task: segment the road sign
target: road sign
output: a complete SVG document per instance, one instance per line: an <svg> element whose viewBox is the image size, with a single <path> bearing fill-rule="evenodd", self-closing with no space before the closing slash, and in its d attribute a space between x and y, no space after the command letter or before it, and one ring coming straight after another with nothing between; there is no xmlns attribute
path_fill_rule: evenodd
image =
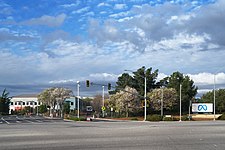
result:
<svg viewBox="0 0 225 150"><path fill-rule="evenodd" d="M86 106L86 111L90 112L93 111L93 110L92 106Z"/></svg>
<svg viewBox="0 0 225 150"><path fill-rule="evenodd" d="M102 111L105 111L106 108L104 107L106 106L102 106Z"/></svg>
<svg viewBox="0 0 225 150"><path fill-rule="evenodd" d="M211 103L193 103L192 106L192 112L213 112L213 104Z"/></svg>

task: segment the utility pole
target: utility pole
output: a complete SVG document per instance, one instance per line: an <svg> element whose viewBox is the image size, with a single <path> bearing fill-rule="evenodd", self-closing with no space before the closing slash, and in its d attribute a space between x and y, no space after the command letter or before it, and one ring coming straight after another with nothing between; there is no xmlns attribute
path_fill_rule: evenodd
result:
<svg viewBox="0 0 225 150"><path fill-rule="evenodd" d="M146 93L147 89L146 88L147 87L146 83L147 85L146 72L144 78L145 82L145 91L144 98L145 102L144 113L144 121L146 121L147 111L147 99L146 101L147 94L146 96L147 91Z"/></svg>
<svg viewBox="0 0 225 150"><path fill-rule="evenodd" d="M181 110L182 112L181 108L182 110L181 103L181 98L182 100L181 96L182 86L180 83L180 121L179 119L180 123L182 121L181 117L182 115L182 113Z"/></svg>
<svg viewBox="0 0 225 150"><path fill-rule="evenodd" d="M161 98L161 116L163 116L163 103L164 91L162 86L162 90L161 88L162 92L161 95L162 93Z"/></svg>
<svg viewBox="0 0 225 150"><path fill-rule="evenodd" d="M80 90L79 92L80 84L80 83L81 82L77 81L77 99L78 101L77 106L78 104L77 109L77 118L79 118L79 108L80 110L79 105L79 94Z"/></svg>
<svg viewBox="0 0 225 150"><path fill-rule="evenodd" d="M215 101L216 97L215 94L216 96L215 92L216 88L215 83L216 85L215 78L216 75L214 73L214 122L216 119L215 111L215 107L216 103L215 105L216 99Z"/></svg>
<svg viewBox="0 0 225 150"><path fill-rule="evenodd" d="M104 104L104 86L102 86L102 107L103 109L105 107ZM104 118L104 110L102 109L103 116Z"/></svg>

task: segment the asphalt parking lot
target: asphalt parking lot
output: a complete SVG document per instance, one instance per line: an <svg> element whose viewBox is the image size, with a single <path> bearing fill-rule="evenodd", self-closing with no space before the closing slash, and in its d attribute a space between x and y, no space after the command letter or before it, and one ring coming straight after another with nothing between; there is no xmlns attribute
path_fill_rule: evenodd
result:
<svg viewBox="0 0 225 150"><path fill-rule="evenodd" d="M9 124L5 123L0 123L0 150L41 149L59 150L64 149L68 150L81 149L100 150L98 149L110 150L114 149L116 150L121 149L138 150L136 149L149 150L215 150L225 150L225 122L221 121L204 121L182 122L149 122L125 121L109 122L111 121L103 122L75 122L59 120L49 120L45 122L33 122L20 123L18 122Z"/></svg>

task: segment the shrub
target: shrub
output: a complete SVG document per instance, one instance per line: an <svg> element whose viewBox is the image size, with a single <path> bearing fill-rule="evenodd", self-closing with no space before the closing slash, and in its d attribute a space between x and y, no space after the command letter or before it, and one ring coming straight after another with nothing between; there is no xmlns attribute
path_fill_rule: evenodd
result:
<svg viewBox="0 0 225 150"><path fill-rule="evenodd" d="M186 115L183 115L181 118L182 121L188 121L189 119L190 118Z"/></svg>
<svg viewBox="0 0 225 150"><path fill-rule="evenodd" d="M136 121L138 121L138 118L134 117L136 118L131 118L131 120Z"/></svg>
<svg viewBox="0 0 225 150"><path fill-rule="evenodd" d="M163 121L173 121L173 118L171 117L165 117L164 116Z"/></svg>
<svg viewBox="0 0 225 150"><path fill-rule="evenodd" d="M218 120L225 120L225 113L222 114L222 115L218 117Z"/></svg>
<svg viewBox="0 0 225 150"><path fill-rule="evenodd" d="M73 117L75 116L70 116L65 118L70 120L77 121L86 121L86 119L82 117L81 118Z"/></svg>
<svg viewBox="0 0 225 150"><path fill-rule="evenodd" d="M159 115L156 114L152 115L148 115L146 119L148 121L161 121L162 119L163 118Z"/></svg>

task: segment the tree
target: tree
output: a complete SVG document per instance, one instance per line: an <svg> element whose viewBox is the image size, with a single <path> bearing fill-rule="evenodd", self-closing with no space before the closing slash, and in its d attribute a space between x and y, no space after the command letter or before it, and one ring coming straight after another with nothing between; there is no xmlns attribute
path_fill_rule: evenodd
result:
<svg viewBox="0 0 225 150"><path fill-rule="evenodd" d="M134 76L134 81L135 83L133 87L134 88L138 91L139 94L144 96L144 92L145 84L144 77L146 77L146 91L149 92L153 89L157 88L158 87L159 87L157 82L156 81L158 74L158 69L154 71L153 72L151 67L147 69L143 66L144 67L140 68L135 72L133 72Z"/></svg>
<svg viewBox="0 0 225 150"><path fill-rule="evenodd" d="M225 89L220 89L215 91L216 101L216 112L219 113L224 113L225 111ZM201 102L209 103L213 103L214 101L214 91L210 91L204 94L203 95L201 98Z"/></svg>
<svg viewBox="0 0 225 150"><path fill-rule="evenodd" d="M165 88L163 89L155 89L147 94L147 98L148 97L152 108L157 111L161 110L161 101L163 97L163 108L167 110L171 110L176 103L176 90L172 88Z"/></svg>
<svg viewBox="0 0 225 150"><path fill-rule="evenodd" d="M131 76L127 73L123 73L119 78L118 76L118 81L116 83L116 90L117 92L121 90L122 88L123 90L126 86L133 87L134 85L134 80L132 76Z"/></svg>
<svg viewBox="0 0 225 150"><path fill-rule="evenodd" d="M124 114L125 112L125 116L128 117L130 112L132 113L136 112L139 107L140 109L140 103L138 97L138 93L136 89L126 86L124 90L121 90L115 94L110 96L109 104L111 108L112 107L113 107L115 111L119 112L120 114Z"/></svg>
<svg viewBox="0 0 225 150"><path fill-rule="evenodd" d="M198 89L194 84L193 80L191 80L189 76L184 76L182 73L178 72L174 72L171 76L166 78L168 81L166 82L166 86L169 88L173 88L175 89L177 94L177 98L176 103L179 104L180 95L180 84L181 86L181 93L182 107L182 111L187 112L188 112L188 108L190 100L192 100L195 96L197 93L197 89ZM180 105L177 105L177 110L178 108L178 106Z"/></svg>
<svg viewBox="0 0 225 150"><path fill-rule="evenodd" d="M63 107L64 109L63 104L65 99L71 96L72 96L73 93L72 90L63 88L54 88L53 92L52 90L54 97L56 97L57 105L58 103L60 110L59 108L60 112L62 118L63 116L63 111L64 113Z"/></svg>
<svg viewBox="0 0 225 150"><path fill-rule="evenodd" d="M156 81L158 74L158 70L152 71L152 68L148 68L147 70L144 66L138 69L138 70L133 72L134 76L133 77L131 76L127 73L123 73L122 76L119 77L117 82L115 83L117 84L116 89L117 92L123 89L127 86L134 88L138 91L139 95L142 95L144 97L145 79L146 76L146 85L147 92L149 92L153 89L159 87L158 83Z"/></svg>
<svg viewBox="0 0 225 150"><path fill-rule="evenodd" d="M45 103L43 106L43 104L39 106L38 109L39 113L41 113L42 114L47 112L48 110L47 109L47 105Z"/></svg>
<svg viewBox="0 0 225 150"><path fill-rule="evenodd" d="M8 114L9 112L9 107L11 97L10 99L9 95L9 91L8 93L6 89L4 89L1 96L0 97L0 114Z"/></svg>
<svg viewBox="0 0 225 150"><path fill-rule="evenodd" d="M71 103L67 102L63 104L63 109L65 113L65 114L69 114L70 112L70 104Z"/></svg>
<svg viewBox="0 0 225 150"><path fill-rule="evenodd" d="M93 109L95 112L96 113L101 113L101 108L103 103L102 100L102 95L98 94L100 95L96 95L93 100L93 104L91 105L93 105Z"/></svg>
<svg viewBox="0 0 225 150"><path fill-rule="evenodd" d="M38 100L44 104L48 105L49 107L50 105L50 116L53 116L52 112L55 110L56 105L59 106L61 113L61 117L63 117L63 103L66 98L72 96L72 90L63 88L50 88L48 89L47 89L42 92L38 95Z"/></svg>

